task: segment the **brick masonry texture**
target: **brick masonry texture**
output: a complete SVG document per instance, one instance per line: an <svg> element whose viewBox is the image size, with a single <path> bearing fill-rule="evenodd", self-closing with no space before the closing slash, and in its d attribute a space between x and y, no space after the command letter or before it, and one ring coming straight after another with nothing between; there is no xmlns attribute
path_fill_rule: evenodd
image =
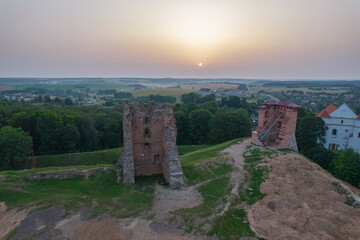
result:
<svg viewBox="0 0 360 240"><path fill-rule="evenodd" d="M266 136L264 138L262 142L265 145L267 145L271 148L280 149L289 148L298 151L295 135L297 118L297 108L298 106L292 103L282 102L278 105L274 100L274 103L270 102L267 103L263 106L259 106L259 113L258 126L256 130L252 132L252 139L253 143L257 139L259 134L265 126L263 133L271 127L276 120L277 121ZM287 103L287 105L282 104Z"/></svg>
<svg viewBox="0 0 360 240"><path fill-rule="evenodd" d="M149 103L146 109L143 104L135 102L123 101L123 130L124 150L120 162L123 167L124 184L135 184L135 176L143 175L162 174L169 185L174 189L186 186L186 180L183 174L176 144L176 140L177 130L172 108L170 104L166 103Z"/></svg>

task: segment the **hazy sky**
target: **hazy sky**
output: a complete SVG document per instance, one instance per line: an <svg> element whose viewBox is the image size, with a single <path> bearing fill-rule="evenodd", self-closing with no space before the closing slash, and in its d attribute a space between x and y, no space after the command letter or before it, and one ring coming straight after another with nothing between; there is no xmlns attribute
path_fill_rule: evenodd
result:
<svg viewBox="0 0 360 240"><path fill-rule="evenodd" d="M360 79L360 0L190 0L0 0L0 77L130 77L219 77L301 79L307 78L340 79Z"/></svg>

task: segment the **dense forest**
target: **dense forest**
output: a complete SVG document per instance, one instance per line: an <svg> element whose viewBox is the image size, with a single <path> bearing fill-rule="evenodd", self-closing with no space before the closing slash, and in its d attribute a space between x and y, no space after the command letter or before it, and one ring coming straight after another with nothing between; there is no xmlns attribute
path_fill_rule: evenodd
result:
<svg viewBox="0 0 360 240"><path fill-rule="evenodd" d="M0 100L0 135L2 139L0 152L1 158L14 159L8 164L2 164L0 168L22 168L23 163L14 164L18 158L31 154L36 155L69 153L114 148L122 146L122 113L121 104L115 103L111 106L105 107L92 105L88 106L57 104L56 100L48 100L41 104L22 103L17 101ZM194 101L188 99L187 103L177 104L173 106L178 130L178 144L216 144L227 140L241 137L250 136L252 125L248 113L250 106L246 102L237 97L231 97L226 101L217 102L211 97L198 97ZM23 153L15 145L25 145ZM191 98L193 94L185 94L182 99Z"/></svg>

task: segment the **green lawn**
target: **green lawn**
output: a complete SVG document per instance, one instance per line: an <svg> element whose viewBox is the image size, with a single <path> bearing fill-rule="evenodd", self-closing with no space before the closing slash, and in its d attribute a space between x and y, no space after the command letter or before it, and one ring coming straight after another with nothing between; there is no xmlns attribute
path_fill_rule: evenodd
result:
<svg viewBox="0 0 360 240"><path fill-rule="evenodd" d="M180 156L184 155L188 153L192 152L205 148L211 147L213 145L178 145L178 152Z"/></svg>
<svg viewBox="0 0 360 240"><path fill-rule="evenodd" d="M116 149L103 150L91 152L72 153L68 154L52 155L43 155L30 158L28 162L28 167L37 168L49 167L64 166L92 165L103 164L116 164L124 148L114 148ZM213 145L182 145L178 146L179 156L202 149L207 148Z"/></svg>
<svg viewBox="0 0 360 240"><path fill-rule="evenodd" d="M68 214L81 208L95 206L94 214L106 213L118 217L124 217L135 216L143 211L149 210L152 206L154 194L153 184L154 180L150 178L146 181L138 181L136 185L131 185L117 184L116 180L116 174L113 170L89 178L89 180L82 177L72 179L56 180L58 179L38 180L6 181L0 182L0 201L4 201L9 208L18 207L23 208L32 206L37 209L41 208L45 208L57 205L62 205L68 210ZM93 205L94 200L97 204Z"/></svg>
<svg viewBox="0 0 360 240"><path fill-rule="evenodd" d="M66 166L86 165L109 164L116 164L122 152L122 148L116 148L114 149L104 150L91 152L73 153L69 154L53 155L46 155L38 156L30 158L28 165L30 167L42 168L43 167Z"/></svg>
<svg viewBox="0 0 360 240"><path fill-rule="evenodd" d="M242 140L240 139L235 139L223 143L206 148L193 152L181 156L181 162L182 166L184 166L197 163L217 156L219 152L232 145Z"/></svg>

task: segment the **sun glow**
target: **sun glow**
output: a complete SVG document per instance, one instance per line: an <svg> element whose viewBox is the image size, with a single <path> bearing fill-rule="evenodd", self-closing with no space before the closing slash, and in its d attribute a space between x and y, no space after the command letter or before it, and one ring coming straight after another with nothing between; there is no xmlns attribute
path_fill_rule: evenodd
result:
<svg viewBox="0 0 360 240"><path fill-rule="evenodd" d="M193 47L202 48L211 47L221 43L222 38L225 34L225 29L224 18L219 17L219 15L216 15L214 11L205 11L202 5L201 7L192 9L187 9L179 12L177 16L175 16L171 29L173 29L172 38L177 42L188 47Z"/></svg>

